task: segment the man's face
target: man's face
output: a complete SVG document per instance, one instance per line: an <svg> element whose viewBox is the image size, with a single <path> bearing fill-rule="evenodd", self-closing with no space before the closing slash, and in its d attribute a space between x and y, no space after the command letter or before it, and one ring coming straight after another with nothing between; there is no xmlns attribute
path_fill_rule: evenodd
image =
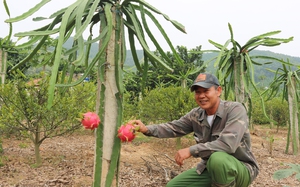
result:
<svg viewBox="0 0 300 187"><path fill-rule="evenodd" d="M219 104L221 92L222 92L222 88L219 86L217 87L213 86L209 88L205 88L201 87L198 86L195 90L195 100L199 106L205 110L208 115L212 115L215 114Z"/></svg>

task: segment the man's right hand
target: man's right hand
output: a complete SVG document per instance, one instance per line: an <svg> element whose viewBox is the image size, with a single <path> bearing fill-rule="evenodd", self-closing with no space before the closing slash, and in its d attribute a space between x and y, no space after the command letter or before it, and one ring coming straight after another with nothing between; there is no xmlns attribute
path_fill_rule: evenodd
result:
<svg viewBox="0 0 300 187"><path fill-rule="evenodd" d="M127 123L133 124L133 125L138 132L145 133L149 130L148 129L145 125L145 124L142 123L141 120L132 120Z"/></svg>

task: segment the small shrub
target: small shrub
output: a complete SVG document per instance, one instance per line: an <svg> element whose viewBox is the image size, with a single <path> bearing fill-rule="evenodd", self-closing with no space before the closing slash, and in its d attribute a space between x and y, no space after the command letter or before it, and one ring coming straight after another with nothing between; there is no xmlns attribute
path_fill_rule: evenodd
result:
<svg viewBox="0 0 300 187"><path fill-rule="evenodd" d="M177 119L189 112L192 108L197 107L197 105L194 98L194 94L187 89L183 89L182 87L171 87L173 86L165 88L157 88L147 93L145 97L139 102L139 106L140 118L144 121L156 123L170 121Z"/></svg>
<svg viewBox="0 0 300 187"><path fill-rule="evenodd" d="M277 122L277 124L281 126L285 126L287 121L289 117L288 111L288 106L287 102L280 97L276 97L271 100L266 102L265 103L266 114L267 114L269 118ZM260 102L261 101L255 100L254 99L253 103L252 120L254 124L268 124L271 122L265 116L262 109Z"/></svg>
<svg viewBox="0 0 300 187"><path fill-rule="evenodd" d="M267 131L266 135L266 139L268 143L269 148L269 152L272 157L273 151L273 145L275 140L274 135L274 134L268 132L270 131Z"/></svg>

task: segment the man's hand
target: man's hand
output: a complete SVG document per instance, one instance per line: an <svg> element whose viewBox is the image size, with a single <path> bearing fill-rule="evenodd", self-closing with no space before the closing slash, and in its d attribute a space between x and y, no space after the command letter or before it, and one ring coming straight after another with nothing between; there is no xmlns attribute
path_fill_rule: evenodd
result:
<svg viewBox="0 0 300 187"><path fill-rule="evenodd" d="M137 127L137 131L142 133L146 133L148 130L148 128L139 120L132 120L127 123L132 124L133 124L136 129Z"/></svg>
<svg viewBox="0 0 300 187"><path fill-rule="evenodd" d="M185 149L181 149L176 153L175 158L176 163L180 166L184 165L183 164L183 161L188 158L192 156L191 155L189 148L183 148Z"/></svg>

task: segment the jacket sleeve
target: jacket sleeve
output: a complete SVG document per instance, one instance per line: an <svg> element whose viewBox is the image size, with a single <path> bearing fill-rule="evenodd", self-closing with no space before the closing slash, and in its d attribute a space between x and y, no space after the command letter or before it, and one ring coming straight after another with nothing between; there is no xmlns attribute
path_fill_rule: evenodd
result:
<svg viewBox="0 0 300 187"><path fill-rule="evenodd" d="M147 136L152 136L160 138L167 138L180 137L190 133L194 130L193 129L191 121L192 120L191 115L193 112L191 111L182 117L178 120L175 120L171 122L153 125L149 125L147 126L148 130L148 132L144 134Z"/></svg>

